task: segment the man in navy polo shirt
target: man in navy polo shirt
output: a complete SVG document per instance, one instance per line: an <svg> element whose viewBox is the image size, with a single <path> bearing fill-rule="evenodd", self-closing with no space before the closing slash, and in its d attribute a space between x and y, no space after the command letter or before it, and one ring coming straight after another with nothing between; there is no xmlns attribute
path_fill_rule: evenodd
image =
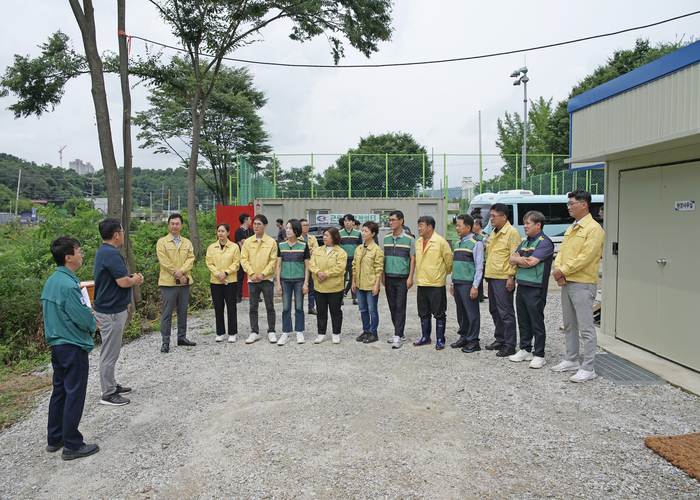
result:
<svg viewBox="0 0 700 500"><path fill-rule="evenodd" d="M143 284L143 276L139 274L129 275L124 259L118 249L124 242L124 233L120 218L107 218L99 223L99 229L103 242L95 255L94 268L95 291L93 309L99 322L102 345L100 353L99 367L102 397L100 404L119 406L127 404L131 401L121 396L132 390L115 383L115 365L120 353L124 328L128 317L128 306L131 301L131 286Z"/></svg>

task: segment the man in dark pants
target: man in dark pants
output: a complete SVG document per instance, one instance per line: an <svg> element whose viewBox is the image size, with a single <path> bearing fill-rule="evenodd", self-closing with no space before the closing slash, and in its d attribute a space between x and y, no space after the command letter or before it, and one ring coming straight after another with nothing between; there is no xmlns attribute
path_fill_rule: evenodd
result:
<svg viewBox="0 0 700 500"><path fill-rule="evenodd" d="M517 337L516 328L516 319L513 301L513 296L515 288L515 275L518 268L509 264L509 258L517 249L521 241L521 236L518 230L511 225L507 218L508 210L507 205L500 203L492 204L490 215L491 223L494 229L488 240L486 247L486 257L485 276L488 282L489 309L495 325L495 341L485 348L489 350L498 350L497 356L506 357L516 353L515 345Z"/></svg>
<svg viewBox="0 0 700 500"><path fill-rule="evenodd" d="M544 312L548 289L548 282L553 258L554 244L542 231L545 221L544 215L537 211L529 211L523 218L525 231L527 238L520 245L517 250L509 259L509 264L518 266L517 275L517 289L516 302L518 322L520 333L520 349L516 354L509 356L509 360L515 362L530 361L530 368L539 369L545 365L545 349L546 332L544 318ZM534 354L531 350L534 335Z"/></svg>
<svg viewBox="0 0 700 500"><path fill-rule="evenodd" d="M55 452L64 447L61 458L68 460L89 456L99 451L98 445L85 443L78 428L84 408L88 380L89 366L88 354L95 347L90 333L96 331L97 321L79 287L80 281L74 273L83 265L83 254L78 240L67 236L60 236L51 243L51 253L58 267L54 274L48 279L41 295L46 342L51 346L51 359L53 370L53 390L49 405L47 447L47 452Z"/></svg>
<svg viewBox="0 0 700 500"><path fill-rule="evenodd" d="M480 214L474 217L474 226L472 227L472 231L477 241L483 242L484 250L487 243L489 235L483 231L483 220ZM484 291L484 280L482 279L479 285L478 292L478 298L480 303L484 302L485 298ZM483 274L483 267L482 269L482 276Z"/></svg>
<svg viewBox="0 0 700 500"><path fill-rule="evenodd" d="M278 243L282 243L287 240L286 231L286 227L285 229L283 218L282 220L281 218L276 220L276 225L278 229L278 233L277 240Z"/></svg>
<svg viewBox="0 0 700 500"><path fill-rule="evenodd" d="M423 216L418 219L418 233L420 237L416 242L416 278L418 287L417 294L417 307L419 316L421 320L422 335L419 341L412 344L416 346L431 345L432 315L436 320L436 350L442 350L445 346L446 312L447 308L446 285L446 276L452 272L453 266L453 255L448 243L444 238L434 232L435 222L434 218L430 216Z"/></svg>
<svg viewBox="0 0 700 500"><path fill-rule="evenodd" d="M235 232L234 237L234 241L239 247L239 251L242 250L243 242L254 234L251 228L252 221L250 215L246 213L242 213L239 217L239 221L241 225ZM243 297L243 286L245 275L245 270L240 266L237 272L237 302L241 304Z"/></svg>
<svg viewBox="0 0 700 500"><path fill-rule="evenodd" d="M383 250L385 254L384 271L382 278L382 284L385 288L387 300L390 309L394 331L394 335L388 339L394 349L399 349L405 341L404 331L405 327L407 294L413 283L413 277L415 269L415 240L403 230L404 217L403 212L396 210L389 214L389 223L392 233L387 234L383 241Z"/></svg>
<svg viewBox="0 0 700 500"><path fill-rule="evenodd" d="M161 290L162 300L161 329L162 342L161 353L169 353L173 309L177 311L177 346L195 346L196 343L186 338L187 324L187 311L190 287L192 283L191 271L195 260L192 243L186 238L180 235L184 220L180 214L176 213L169 216L168 221L169 235L158 240L156 247L160 268L160 272L158 284Z"/></svg>
<svg viewBox="0 0 700 500"><path fill-rule="evenodd" d="M306 242L309 247L309 252L311 256L314 250L319 247L318 242L316 237L308 234L309 228L309 224L307 220L302 218L300 220L302 227L302 234L301 238ZM317 315L317 311L315 307L314 283L313 279L309 279L308 291L308 314L313 315Z"/></svg>
<svg viewBox="0 0 700 500"><path fill-rule="evenodd" d="M123 406L131 401L121 395L131 392L131 388L122 386L116 383L115 374L115 366L120 354L124 329L128 316L128 307L131 302L131 286L143 284L143 277L140 273L130 275L123 257L117 248L124 244L124 232L120 218L107 218L99 222L99 229L103 242L96 253L94 261L94 278L95 286L93 311L100 324L100 334L102 341L100 352L99 370L102 395L100 403L104 405Z"/></svg>
<svg viewBox="0 0 700 500"><path fill-rule="evenodd" d="M351 214L346 214L342 220L344 228L339 230L341 239L340 246L347 254L347 261L345 278L346 282L344 290L344 296L351 290L352 280L352 265L356 248L363 243L360 232L354 229L354 216ZM355 292L351 292L353 304L358 305L357 297Z"/></svg>
<svg viewBox="0 0 700 500"><path fill-rule="evenodd" d="M479 343L480 323L480 312L478 296L478 289L483 277L483 259L484 251L482 242L478 240L472 232L473 220L470 215L461 214L457 216L456 230L461 239L455 243L452 278L452 285L449 291L455 299L459 329L459 340L451 344L451 348L462 348L462 352L470 353L482 350Z"/></svg>
<svg viewBox="0 0 700 500"><path fill-rule="evenodd" d="M267 312L268 332L268 342L277 344L276 330L276 317L274 305L274 282L277 263L278 243L264 232L269 221L264 215L259 214L254 217L253 224L254 235L245 241L241 254L241 265L248 275L248 282L250 298L249 316L251 332L245 343L251 344L260 340L258 320L259 298L262 293Z"/></svg>

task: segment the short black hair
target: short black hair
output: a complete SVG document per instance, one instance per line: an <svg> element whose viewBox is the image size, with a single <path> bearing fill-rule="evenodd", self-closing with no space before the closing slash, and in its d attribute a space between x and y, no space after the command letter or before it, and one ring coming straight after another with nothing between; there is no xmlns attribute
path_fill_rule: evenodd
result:
<svg viewBox="0 0 700 500"><path fill-rule="evenodd" d="M506 204L502 203L496 203L491 206L490 211L498 213L500 215L508 215L508 208Z"/></svg>
<svg viewBox="0 0 700 500"><path fill-rule="evenodd" d="M297 238L301 236L302 232L301 222L297 219L290 219L287 223L291 225L291 228Z"/></svg>
<svg viewBox="0 0 700 500"><path fill-rule="evenodd" d="M122 221L118 218L107 218L101 221L100 220L98 227L102 240L106 241L112 239L115 233L122 231Z"/></svg>
<svg viewBox="0 0 700 500"><path fill-rule="evenodd" d="M247 213L243 213L239 215L239 221L242 225L244 223L246 219L250 218L250 215Z"/></svg>
<svg viewBox="0 0 700 500"><path fill-rule="evenodd" d="M457 220L462 220L465 226L470 226L468 227L473 228L474 224L474 220L470 215L466 214L460 214L456 216Z"/></svg>
<svg viewBox="0 0 700 500"><path fill-rule="evenodd" d="M361 222L358 220L356 218L353 222L354 225L356 226L360 226Z"/></svg>
<svg viewBox="0 0 700 500"><path fill-rule="evenodd" d="M299 223L304 222L308 222L307 219L303 218L302 218L298 220L301 222Z"/></svg>
<svg viewBox="0 0 700 500"><path fill-rule="evenodd" d="M184 220L181 214L177 213L173 213L175 214L171 214L168 218L168 224L172 219L179 218L181 223L182 224L184 225Z"/></svg>
<svg viewBox="0 0 700 500"><path fill-rule="evenodd" d="M327 231L329 233L333 241L333 245L337 245L340 243L341 239L339 231L336 227L328 227L323 231L324 235Z"/></svg>
<svg viewBox="0 0 700 500"><path fill-rule="evenodd" d="M377 223L373 221L366 221L363 225L363 227L367 227L375 236L377 235L379 231L379 227Z"/></svg>
<svg viewBox="0 0 700 500"><path fill-rule="evenodd" d="M347 214L342 218L343 222L345 222L347 220L351 221L355 221L355 219L353 215L351 214Z"/></svg>
<svg viewBox="0 0 700 500"><path fill-rule="evenodd" d="M279 218L277 220L276 218L276 223L279 223L280 225L284 225L284 223L283 219Z"/></svg>
<svg viewBox="0 0 700 500"><path fill-rule="evenodd" d="M404 220L404 215L402 211L398 210L395 210L390 212L389 216L395 216L400 220Z"/></svg>
<svg viewBox="0 0 700 500"><path fill-rule="evenodd" d="M259 221L263 223L263 225L268 225L268 220L266 216L262 214L256 214L253 220L255 220Z"/></svg>
<svg viewBox="0 0 700 500"><path fill-rule="evenodd" d="M75 248L80 248L81 245L78 239L66 235L58 237L51 242L50 250L55 261L58 266L65 266L65 257L68 255L75 255Z"/></svg>
<svg viewBox="0 0 700 500"><path fill-rule="evenodd" d="M588 191L582 190L575 190L567 194L569 199L573 198L579 201L583 201L587 203L587 209L590 210L592 199L591 195Z"/></svg>
<svg viewBox="0 0 700 500"><path fill-rule="evenodd" d="M423 223L430 226L434 229L436 224L435 219L431 216L427 215L424 215L419 218L417 222L418 224Z"/></svg>

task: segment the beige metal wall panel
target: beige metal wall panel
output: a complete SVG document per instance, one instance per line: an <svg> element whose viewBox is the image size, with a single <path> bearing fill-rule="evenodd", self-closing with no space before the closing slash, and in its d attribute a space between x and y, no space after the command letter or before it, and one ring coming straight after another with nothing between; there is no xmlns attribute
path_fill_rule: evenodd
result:
<svg viewBox="0 0 700 500"><path fill-rule="evenodd" d="M700 127L700 64L697 64L573 113L572 118L571 159L597 157L601 157L617 151L655 144L682 137L689 134L697 134Z"/></svg>
<svg viewBox="0 0 700 500"><path fill-rule="evenodd" d="M309 218L309 211L327 210L330 214L370 214L376 211L385 211L400 210L404 213L405 223L417 238L417 219L423 215L432 215L436 221L436 230L441 236L446 236L447 224L446 213L447 203L445 198L437 198L419 197L417 198L297 198L259 199L255 200L256 213L263 213L269 220L266 232L273 237L277 237L277 228L274 222L276 218L282 218L285 222L292 218ZM380 237L389 232L388 227L380 227ZM309 225L315 225L312 220Z"/></svg>

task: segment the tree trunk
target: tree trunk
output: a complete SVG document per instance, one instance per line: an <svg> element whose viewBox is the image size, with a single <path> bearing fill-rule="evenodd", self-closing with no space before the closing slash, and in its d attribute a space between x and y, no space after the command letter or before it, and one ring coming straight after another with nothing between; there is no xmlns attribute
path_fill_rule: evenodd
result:
<svg viewBox="0 0 700 500"><path fill-rule="evenodd" d="M199 89L197 89L192 105L191 111L193 126L193 136L188 171L188 213L190 236L193 247L196 260L200 260L201 256L201 247L199 231L197 220L196 185L199 148L201 134L202 114L197 115L197 103L199 99Z"/></svg>
<svg viewBox="0 0 700 500"><path fill-rule="evenodd" d="M81 31L86 56L89 66L92 84L91 90L94 103L101 157L105 175L106 186L108 194L108 217L117 217L121 216L121 193L118 170L112 141L110 121L103 74L103 66L97 46L93 4L91 0L83 0L84 9L82 9L78 0L69 0L74 15Z"/></svg>
<svg viewBox="0 0 700 500"><path fill-rule="evenodd" d="M128 53L127 38L125 34L118 34L121 88L123 103L123 139L124 199L122 215L122 223L124 230L124 246L126 253L128 269L130 273L136 273L136 264L129 233L130 229L132 198L132 158L131 125L131 100L128 73ZM125 33L125 0L118 0L118 32ZM140 286L135 284L132 288L132 299L135 304L141 303L142 299Z"/></svg>

